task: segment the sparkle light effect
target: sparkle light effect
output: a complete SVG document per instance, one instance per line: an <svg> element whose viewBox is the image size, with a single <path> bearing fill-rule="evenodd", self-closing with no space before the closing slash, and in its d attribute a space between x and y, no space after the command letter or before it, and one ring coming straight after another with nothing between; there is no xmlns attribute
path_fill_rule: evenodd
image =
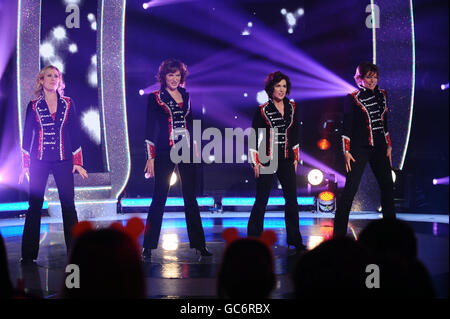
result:
<svg viewBox="0 0 450 319"><path fill-rule="evenodd" d="M43 59L51 59L55 54L55 49L51 42L43 42L40 47L40 54Z"/></svg>
<svg viewBox="0 0 450 319"><path fill-rule="evenodd" d="M49 65L50 64L56 66L63 74L65 70L65 63L60 54L62 49L67 49L70 53L74 54L78 52L78 47L76 43L72 43L68 45L64 44L69 40L66 29L63 25L58 25L52 29L45 39L40 45L39 52L42 59L45 65Z"/></svg>
<svg viewBox="0 0 450 319"><path fill-rule="evenodd" d="M93 107L87 111L82 114L81 117L82 126L85 131L88 135L91 140L98 145L102 144L101 143L101 136L100 117L98 109L97 109Z"/></svg>
<svg viewBox="0 0 450 319"><path fill-rule="evenodd" d="M287 26L288 26L288 32L289 34L293 34L294 33L294 29L297 24L297 20L304 15L304 9L302 8L297 9L295 12L289 12L284 8L282 9L281 10L281 14L285 17Z"/></svg>
<svg viewBox="0 0 450 319"><path fill-rule="evenodd" d="M78 47L75 43L71 43L73 44L70 44L68 48L69 52L74 53L78 52Z"/></svg>
<svg viewBox="0 0 450 319"><path fill-rule="evenodd" d="M62 26L56 26L52 31L53 36L55 40L61 41L67 38L67 36L65 28Z"/></svg>

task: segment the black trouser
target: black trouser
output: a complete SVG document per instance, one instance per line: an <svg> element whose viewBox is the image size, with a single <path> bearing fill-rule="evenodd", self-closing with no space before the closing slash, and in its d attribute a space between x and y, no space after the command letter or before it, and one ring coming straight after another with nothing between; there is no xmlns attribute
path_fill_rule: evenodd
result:
<svg viewBox="0 0 450 319"><path fill-rule="evenodd" d="M296 175L293 161L288 159L283 159L278 161L278 167L276 174L281 184L285 201L285 221L287 236L287 245L297 246L302 246L302 239L299 228L299 221L297 195ZM274 174L260 174L256 180L257 186L256 196L254 205L252 209L248 224L248 236L260 237L263 231L264 216L272 185Z"/></svg>
<svg viewBox="0 0 450 319"><path fill-rule="evenodd" d="M170 185L170 179L176 165L171 161L169 151L157 151L154 164L155 178L155 184L153 196L147 219L143 247L149 249L156 249L158 245L163 217L164 209ZM196 165L192 163L178 163L178 169L180 174L185 210L185 215L189 240L190 242L190 247L199 249L205 247L205 237L195 192L196 180Z"/></svg>
<svg viewBox="0 0 450 319"><path fill-rule="evenodd" d="M39 247L41 216L41 211L44 199L45 188L49 174L52 172L56 183L61 204L65 241L68 252L70 250L72 242L72 228L78 221L74 200L74 189L73 164L71 160L61 161L48 161L32 160L29 174L30 178L29 201L29 208L26 215L22 241L22 258L27 259L37 259Z"/></svg>
<svg viewBox="0 0 450 319"><path fill-rule="evenodd" d="M383 218L395 218L395 212L392 175L389 159L386 155L386 146L382 147L372 147L368 146L354 149L350 152L355 160L351 162L351 171L347 173L345 187L337 203L337 209L334 221L334 236L345 236L347 232L347 228L350 211L354 197L357 191L367 162L369 162L376 179L379 185L381 193L381 203Z"/></svg>

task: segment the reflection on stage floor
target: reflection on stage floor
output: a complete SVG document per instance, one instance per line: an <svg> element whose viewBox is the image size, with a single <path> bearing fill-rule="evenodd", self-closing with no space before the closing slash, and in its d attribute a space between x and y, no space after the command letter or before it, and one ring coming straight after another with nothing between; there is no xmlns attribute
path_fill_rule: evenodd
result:
<svg viewBox="0 0 450 319"><path fill-rule="evenodd" d="M223 230L230 227L237 228L241 237L245 237L249 212L234 212L219 214L206 212L202 215L208 249L213 253L213 257L202 257L189 247L184 213L165 213L158 249L153 251L151 263L144 263L144 269L147 282L147 298L216 298L216 277L225 245L222 235ZM9 268L12 281L15 285L18 279L23 279L25 287L28 291L46 298L56 298L64 283L66 263L67 259L61 221L47 217L42 217L40 248L37 265L22 266L19 262L21 241L24 219L0 219L0 232L4 238L8 255ZM414 230L417 238L419 259L423 262L431 274L438 297L448 297L448 254L449 250L448 215L439 215L399 214L399 218L407 221ZM277 235L277 241L274 246L275 270L277 276L276 287L271 296L276 299L293 298L293 290L289 274L297 258L294 252L287 248L283 212L267 212L265 222L265 228L274 230ZM333 214L300 213L300 229L308 249L312 249L332 234ZM381 217L378 213L352 213L349 226L349 235L355 238L370 220ZM146 214L123 214L111 219L98 219L90 220L98 227L106 227L114 221L121 221L124 225L127 219L139 215L145 222Z"/></svg>

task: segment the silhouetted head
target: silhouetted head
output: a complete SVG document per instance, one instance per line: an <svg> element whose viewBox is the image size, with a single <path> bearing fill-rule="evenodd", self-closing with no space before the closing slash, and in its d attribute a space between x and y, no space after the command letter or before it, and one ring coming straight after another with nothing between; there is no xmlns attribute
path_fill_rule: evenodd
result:
<svg viewBox="0 0 450 319"><path fill-rule="evenodd" d="M255 238L244 238L234 240L225 250L221 266L218 274L217 291L219 298L268 298L275 285L275 277L273 265L273 257L270 247L260 240Z"/></svg>
<svg viewBox="0 0 450 319"><path fill-rule="evenodd" d="M308 252L299 259L293 272L292 277L294 284L296 298L316 298L322 296L334 298L363 298L368 296L369 292L365 285L366 273L366 268L369 264L367 253L358 243L347 237L341 237L322 242L319 246Z"/></svg>
<svg viewBox="0 0 450 319"><path fill-rule="evenodd" d="M64 288L63 297L68 298L145 298L146 294L145 283L138 246L133 237L123 230L112 228L107 229L93 230L86 231L77 238L71 252L69 264L73 264L78 266L80 275L80 288Z"/></svg>

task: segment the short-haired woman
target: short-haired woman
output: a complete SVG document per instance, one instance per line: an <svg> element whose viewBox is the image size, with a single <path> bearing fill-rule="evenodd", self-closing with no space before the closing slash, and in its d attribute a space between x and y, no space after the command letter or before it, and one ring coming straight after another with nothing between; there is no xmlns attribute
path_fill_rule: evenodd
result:
<svg viewBox="0 0 450 319"><path fill-rule="evenodd" d="M375 64L368 62L363 62L358 65L354 78L359 88L347 96L344 106L344 120L342 140L342 145L345 159L346 173L346 181L344 189L337 203L337 209L334 221L334 237L346 236L349 216L353 200L358 188L367 162L369 162L381 191L381 205L384 218L395 218L395 211L393 189L392 168L392 148L388 125L387 95L385 90L379 89L378 84L379 73L378 68Z"/></svg>
<svg viewBox="0 0 450 319"><path fill-rule="evenodd" d="M268 102L258 107L255 113L252 124L253 131L250 137L250 149L251 161L254 171L257 186L255 202L248 223L248 236L259 237L263 231L264 216L272 185L275 173L282 187L285 201L285 220L288 246L294 246L299 254L307 249L303 243L299 228L299 222L297 196L296 174L299 157L299 127L298 110L294 101L285 97L290 93L291 85L289 77L279 71L268 74L265 83L265 90L269 98ZM265 153L259 142L258 133L261 129L265 130ZM276 169L267 171L275 163ZM264 158L271 158L265 162Z"/></svg>
<svg viewBox="0 0 450 319"><path fill-rule="evenodd" d="M151 261L151 250L157 248L160 234L165 203L168 195L170 179L176 165L171 158L171 149L178 143L185 144L192 154L193 147L192 134L193 119L189 95L183 87L187 73L186 65L181 61L174 59L169 59L162 62L156 77L160 83L161 89L149 94L147 114L147 128L145 141L147 156L147 162L144 170L148 177L155 177L155 183L152 201L148 214L143 246L143 261ZM196 249L203 256L209 256L213 255L206 249L205 237L195 192L196 168L195 163L190 162L181 162L177 164L181 179L183 196L185 205L185 213L190 247Z"/></svg>

